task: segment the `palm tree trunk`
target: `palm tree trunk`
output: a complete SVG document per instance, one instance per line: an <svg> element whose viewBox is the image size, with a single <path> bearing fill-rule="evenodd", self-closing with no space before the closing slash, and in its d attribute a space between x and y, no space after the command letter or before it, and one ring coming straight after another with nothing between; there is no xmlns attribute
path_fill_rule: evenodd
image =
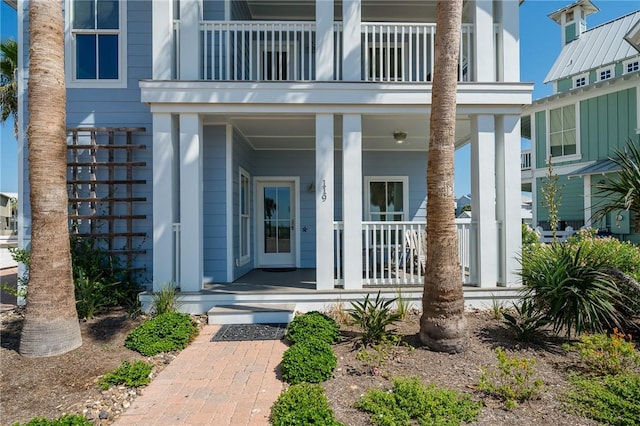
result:
<svg viewBox="0 0 640 426"><path fill-rule="evenodd" d="M435 51L435 69L433 82L427 176L427 264L425 276L423 298L423 312L420 324L420 337L422 342L432 350L443 352L460 352L466 349L467 342L463 292L459 266L457 234L455 226L454 199L453 189L457 82L461 26L462 0L440 0L437 4Z"/></svg>
<svg viewBox="0 0 640 426"><path fill-rule="evenodd" d="M32 222L29 278L25 317L20 342L20 353L25 356L37 357L58 355L79 347L82 343L75 302L71 265L67 210L68 199L66 189L66 123L65 108L66 98L65 85L62 13L60 2L47 0L32 0L29 4L30 38L30 75L28 87L29 126L28 133L30 196Z"/></svg>

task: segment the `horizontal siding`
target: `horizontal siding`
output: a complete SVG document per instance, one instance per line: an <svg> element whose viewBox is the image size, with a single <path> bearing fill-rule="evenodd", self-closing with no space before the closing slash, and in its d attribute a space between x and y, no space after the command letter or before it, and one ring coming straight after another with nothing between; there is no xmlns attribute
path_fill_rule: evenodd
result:
<svg viewBox="0 0 640 426"><path fill-rule="evenodd" d="M578 177L568 179L564 176L559 176L559 184L561 196L560 205L558 211L559 221L584 221L584 206L583 179ZM543 203L542 189L547 181L547 177L543 178L538 178L536 183L538 191L537 204L537 217L539 222L548 221L548 210Z"/></svg>
<svg viewBox="0 0 640 426"><path fill-rule="evenodd" d="M225 0L203 0L202 6L203 8L203 20L225 20Z"/></svg>

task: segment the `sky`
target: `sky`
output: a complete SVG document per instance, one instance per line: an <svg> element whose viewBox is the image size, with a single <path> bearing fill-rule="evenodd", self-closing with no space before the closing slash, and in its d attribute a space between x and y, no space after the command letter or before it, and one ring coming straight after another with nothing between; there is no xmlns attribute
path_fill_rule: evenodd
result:
<svg viewBox="0 0 640 426"><path fill-rule="evenodd" d="M551 85L544 85L543 80L561 49L560 27L546 15L571 3L571 0L525 0L520 9L521 81L535 83L533 95L534 100L550 95L552 91ZM16 143L13 137L13 122L7 122L0 128L2 140L0 146L0 192L17 192L17 156ZM592 0L601 11L587 18L587 29L640 9L640 0ZM459 196L470 193L469 167L470 163L470 150L468 145L456 152L455 193ZM0 39L17 36L16 12L0 0L1 8Z"/></svg>

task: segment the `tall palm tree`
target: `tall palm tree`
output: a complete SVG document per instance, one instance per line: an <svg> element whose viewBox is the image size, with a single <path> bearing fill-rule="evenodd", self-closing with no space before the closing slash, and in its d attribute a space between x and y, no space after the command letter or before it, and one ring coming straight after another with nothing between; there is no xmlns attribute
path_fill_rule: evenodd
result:
<svg viewBox="0 0 640 426"><path fill-rule="evenodd" d="M457 233L455 226L454 196L453 191L456 111L457 74L460 46L462 5L463 0L440 0L436 6L435 71L433 81L427 175L427 263L425 275L423 297L423 312L420 324L420 338L423 344L433 350L443 352L463 352L466 348L467 342L463 292L459 266Z"/></svg>
<svg viewBox="0 0 640 426"><path fill-rule="evenodd" d="M66 119L65 108L66 96L65 85L62 12L60 2L45 0L33 0L29 2L30 42L30 76L28 84L28 98L29 122L27 134L28 140L31 215L32 219L30 265L25 317L20 342L20 353L25 356L37 357L58 355L79 347L82 343L74 296L67 217L66 166Z"/></svg>
<svg viewBox="0 0 640 426"><path fill-rule="evenodd" d="M594 220L599 220L611 212L622 210L626 210L633 213L633 227L636 232L640 232L640 141L636 141L629 139L624 150L616 150L616 156L610 159L619 167L619 172L600 183L596 184L597 191L596 194L602 198L594 215Z"/></svg>
<svg viewBox="0 0 640 426"><path fill-rule="evenodd" d="M18 47L17 42L13 39L8 39L0 43L0 122L5 123L11 117L13 117L14 123L14 135L17 136L17 131L18 127L17 120L18 107L17 96L17 83Z"/></svg>

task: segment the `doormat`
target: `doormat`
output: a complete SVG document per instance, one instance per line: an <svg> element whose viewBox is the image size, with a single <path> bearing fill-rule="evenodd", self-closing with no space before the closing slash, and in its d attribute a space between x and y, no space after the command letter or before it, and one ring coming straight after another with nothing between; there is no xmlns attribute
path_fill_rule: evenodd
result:
<svg viewBox="0 0 640 426"><path fill-rule="evenodd" d="M211 341L246 341L269 340L280 340L284 338L286 328L288 324L228 324L222 326L220 330L212 337Z"/></svg>
<svg viewBox="0 0 640 426"><path fill-rule="evenodd" d="M279 268L262 268L261 270L265 272L289 272L296 271L296 268L294 267L283 267Z"/></svg>

